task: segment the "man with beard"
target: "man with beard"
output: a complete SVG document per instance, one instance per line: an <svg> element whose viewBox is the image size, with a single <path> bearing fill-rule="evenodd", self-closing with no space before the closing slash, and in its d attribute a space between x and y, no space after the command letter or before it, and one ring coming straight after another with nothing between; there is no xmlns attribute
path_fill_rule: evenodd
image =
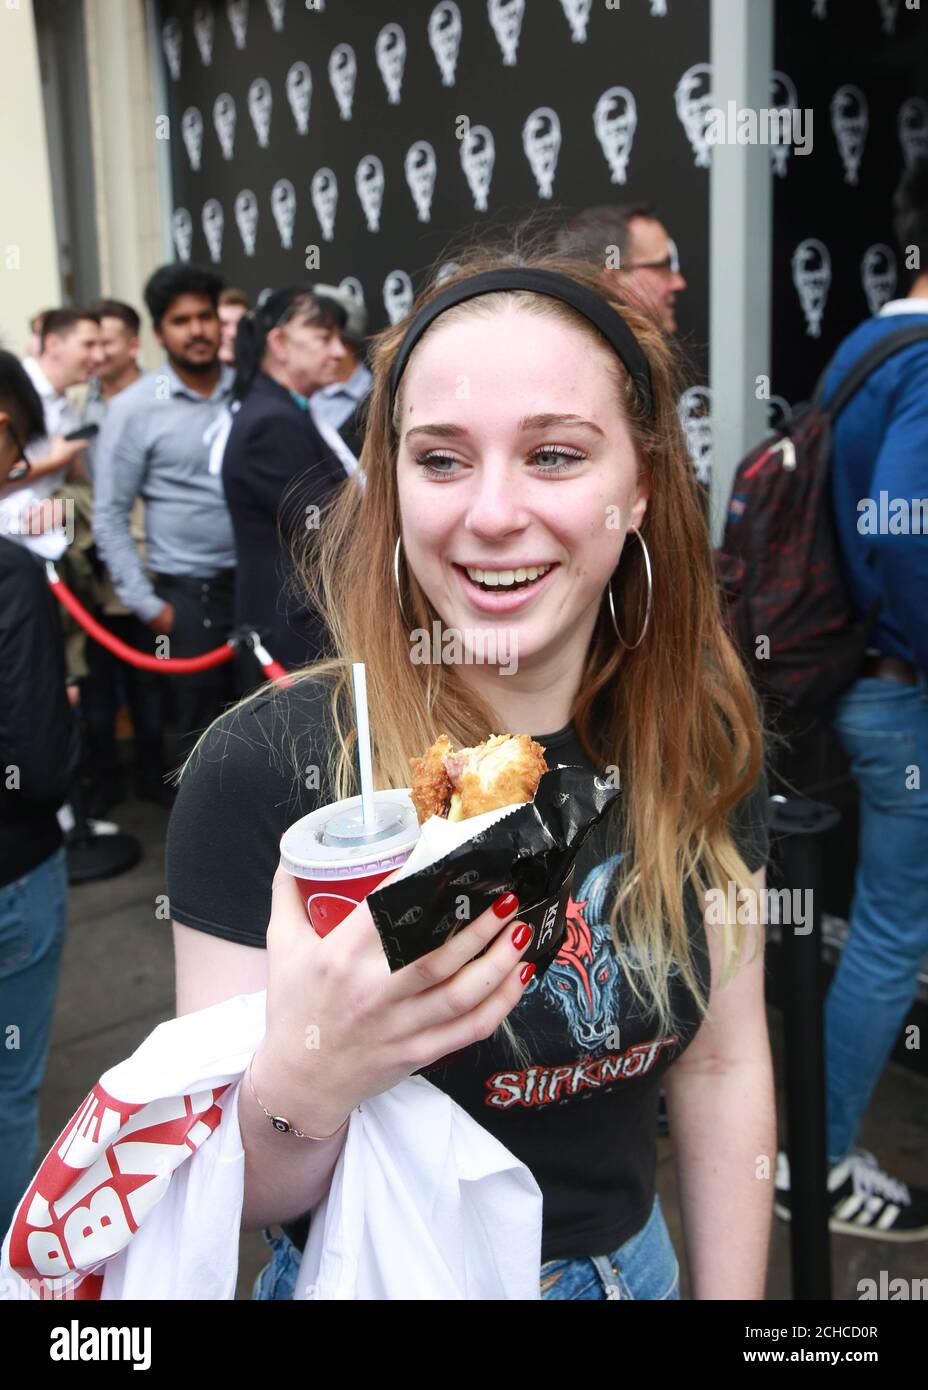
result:
<svg viewBox="0 0 928 1390"><path fill-rule="evenodd" d="M215 420L229 400L234 373L219 361L220 323L217 308L223 282L213 271L188 263L161 266L150 278L143 292L156 337L166 353L166 362L125 389L111 402L96 451L93 526L98 549L112 577L118 596L159 639L157 653L174 657L197 655L223 643L232 628L235 558L233 536L220 478L209 471L209 435ZM182 755L234 694L233 666L229 664L175 679L175 696ZM137 496L145 503L146 565L131 532L130 515Z"/></svg>

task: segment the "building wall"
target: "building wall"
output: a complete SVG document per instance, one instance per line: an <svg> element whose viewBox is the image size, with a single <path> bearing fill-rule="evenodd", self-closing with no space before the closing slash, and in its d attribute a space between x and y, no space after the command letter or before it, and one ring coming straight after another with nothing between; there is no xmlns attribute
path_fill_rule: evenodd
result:
<svg viewBox="0 0 928 1390"><path fill-rule="evenodd" d="M162 240L162 204L156 124L158 100L154 84L155 67L150 58L148 21L145 0L84 0L89 93L93 147L97 231L100 251L100 279L102 294L127 301L142 311L142 285L152 270L170 257ZM160 356L146 323L143 341L143 364L152 366Z"/></svg>
<svg viewBox="0 0 928 1390"><path fill-rule="evenodd" d="M85 81L90 130L94 213L101 294L123 299L142 310L142 285L153 269L170 257L163 234L164 214L155 126L160 102L156 92L157 68L151 57L148 10L144 0L83 0L86 65ZM62 278L50 168L66 152L51 148L44 108L35 16L31 0L0 6L0 84L6 128L0 146L0 186L3 190L3 217L0 226L0 343L20 354L26 347L29 320L36 311L68 301L67 284ZM143 365L154 365L160 354L147 326L143 340ZM73 62L74 53L56 52L51 55L57 64ZM74 231L81 225L76 208L68 207Z"/></svg>
<svg viewBox="0 0 928 1390"><path fill-rule="evenodd" d="M39 67L32 5L25 0L16 7L0 6L0 90L7 122L15 115L15 129L9 128L0 142L0 187L3 191L3 213L0 225L0 343L9 350L22 353L28 336L28 321L35 312L60 302L61 291Z"/></svg>

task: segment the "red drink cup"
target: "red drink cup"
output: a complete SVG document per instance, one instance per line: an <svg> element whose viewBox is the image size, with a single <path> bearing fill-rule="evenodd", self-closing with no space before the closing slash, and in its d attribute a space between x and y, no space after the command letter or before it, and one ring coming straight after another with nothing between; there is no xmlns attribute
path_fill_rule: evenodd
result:
<svg viewBox="0 0 928 1390"><path fill-rule="evenodd" d="M374 792L376 825L365 827L362 816L362 800L360 796L330 804L296 821L281 838L281 865L296 878L311 923L318 935L325 936L392 872L406 861L419 838L420 826L407 789Z"/></svg>

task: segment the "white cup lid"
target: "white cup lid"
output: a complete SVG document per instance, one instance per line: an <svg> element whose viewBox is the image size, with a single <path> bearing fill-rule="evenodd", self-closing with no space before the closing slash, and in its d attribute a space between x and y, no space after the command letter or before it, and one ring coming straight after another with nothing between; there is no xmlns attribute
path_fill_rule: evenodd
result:
<svg viewBox="0 0 928 1390"><path fill-rule="evenodd" d="M297 821L285 833L281 842L281 862L288 872L300 877L328 877L343 874L357 875L369 865L371 873L377 871L390 859L392 868L402 862L418 840L420 827L407 788L374 792L379 824L372 832L363 826L362 799L358 796L322 807Z"/></svg>

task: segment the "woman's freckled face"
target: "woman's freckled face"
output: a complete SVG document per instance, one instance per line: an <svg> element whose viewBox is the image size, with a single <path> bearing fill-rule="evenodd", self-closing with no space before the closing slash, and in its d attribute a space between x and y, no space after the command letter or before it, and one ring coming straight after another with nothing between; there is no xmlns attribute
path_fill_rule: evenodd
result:
<svg viewBox="0 0 928 1390"><path fill-rule="evenodd" d="M647 482L638 480L638 465L609 362L609 347L597 350L582 332L562 321L510 306L501 313L437 327L417 348L404 375L397 474L405 558L446 628L511 630L521 664L552 653L583 629L589 640L605 587L617 564L627 526L640 526L647 503ZM507 612L487 611L493 596L508 591L496 586L488 601L467 581L466 566L499 571L534 565L553 568L523 603Z"/></svg>

